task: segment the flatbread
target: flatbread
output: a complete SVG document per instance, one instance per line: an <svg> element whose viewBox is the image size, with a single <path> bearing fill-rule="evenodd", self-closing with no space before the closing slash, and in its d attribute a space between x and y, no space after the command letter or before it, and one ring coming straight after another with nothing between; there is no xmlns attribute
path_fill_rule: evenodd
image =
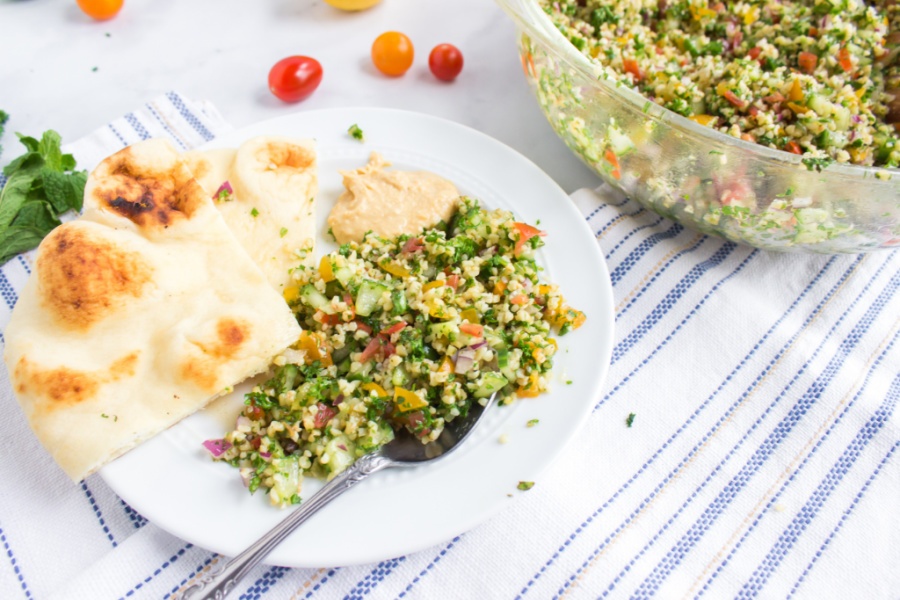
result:
<svg viewBox="0 0 900 600"><path fill-rule="evenodd" d="M84 216L55 228L38 247L34 272L22 291L5 333L5 357L16 396L38 438L65 472L75 481L199 409L234 384L268 368L271 358L297 340L301 330L287 305L236 240L209 197L193 177L178 154L166 141L152 140L126 148L103 161L91 175L86 186Z"/></svg>
<svg viewBox="0 0 900 600"><path fill-rule="evenodd" d="M312 265L315 239L315 202L318 191L317 160L314 141L270 136L260 136L246 141L237 149L218 149L185 153L185 160L194 175L211 198L227 180L235 193L227 200L216 200L215 204L239 241L264 272L271 285L281 292L292 282L291 271L299 264Z"/></svg>

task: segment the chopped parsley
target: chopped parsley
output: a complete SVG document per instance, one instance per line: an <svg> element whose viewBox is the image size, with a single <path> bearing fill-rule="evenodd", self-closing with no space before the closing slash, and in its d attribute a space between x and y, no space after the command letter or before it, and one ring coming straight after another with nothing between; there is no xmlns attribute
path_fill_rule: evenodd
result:
<svg viewBox="0 0 900 600"><path fill-rule="evenodd" d="M348 134L353 138L359 141L364 141L364 134L361 128L356 124L352 124L348 129Z"/></svg>
<svg viewBox="0 0 900 600"><path fill-rule="evenodd" d="M520 481L518 484L517 489L524 491L530 490L534 485L534 481Z"/></svg>
<svg viewBox="0 0 900 600"><path fill-rule="evenodd" d="M632 412L627 417L625 421L626 427L631 428L633 424L636 414Z"/></svg>
<svg viewBox="0 0 900 600"><path fill-rule="evenodd" d="M251 216L256 217L259 215L259 211L254 206L250 212Z"/></svg>
<svg viewBox="0 0 900 600"><path fill-rule="evenodd" d="M539 419L531 419L526 423L526 427L530 428L535 426L539 423Z"/></svg>
<svg viewBox="0 0 900 600"><path fill-rule="evenodd" d="M284 236L288 233L288 229L283 227L280 230L280 237L286 237Z"/></svg>

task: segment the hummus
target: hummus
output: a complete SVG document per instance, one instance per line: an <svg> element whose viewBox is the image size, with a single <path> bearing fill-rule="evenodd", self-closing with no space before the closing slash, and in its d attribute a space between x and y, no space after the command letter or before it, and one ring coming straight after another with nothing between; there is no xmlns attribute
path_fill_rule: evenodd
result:
<svg viewBox="0 0 900 600"><path fill-rule="evenodd" d="M365 232L372 231L381 237L393 238L401 234L417 234L426 228L432 227L442 220L449 221L454 212L459 193L453 184L439 176L429 172L385 171L385 167L391 166L377 152L373 152L367 165L359 169L341 172L346 190L338 199L328 218L328 224L337 242L342 244L352 241L361 242Z"/></svg>

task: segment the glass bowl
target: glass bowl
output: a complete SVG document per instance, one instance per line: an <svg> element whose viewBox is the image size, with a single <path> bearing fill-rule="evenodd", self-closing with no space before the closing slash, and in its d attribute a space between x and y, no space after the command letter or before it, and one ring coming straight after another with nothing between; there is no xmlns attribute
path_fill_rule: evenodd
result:
<svg viewBox="0 0 900 600"><path fill-rule="evenodd" d="M866 252L900 245L900 178L896 169L833 164L818 172L803 165L801 156L755 144L700 125L649 100L636 91L600 77L600 67L574 47L534 0L496 0L518 26L518 46L524 73L553 129L572 151L608 183L653 210L683 225L736 242L768 250L833 254Z"/></svg>

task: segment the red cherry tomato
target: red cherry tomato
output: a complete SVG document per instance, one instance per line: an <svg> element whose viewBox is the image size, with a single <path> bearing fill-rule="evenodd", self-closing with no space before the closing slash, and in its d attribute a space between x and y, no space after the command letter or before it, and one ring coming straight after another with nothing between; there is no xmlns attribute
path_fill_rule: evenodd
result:
<svg viewBox="0 0 900 600"><path fill-rule="evenodd" d="M414 54L414 46L408 37L402 33L394 31L389 31L378 36L373 43L371 50L372 61L377 69L388 76L401 76L409 69L413 62Z"/></svg>
<svg viewBox="0 0 900 600"><path fill-rule="evenodd" d="M78 5L84 13L97 20L105 20L110 19L116 15L122 8L124 0L77 0Z"/></svg>
<svg viewBox="0 0 900 600"><path fill-rule="evenodd" d="M429 56L429 67L434 76L443 81L452 81L458 76L463 67L463 57L459 49L450 44L438 44L431 52Z"/></svg>
<svg viewBox="0 0 900 600"><path fill-rule="evenodd" d="M320 84L323 73L322 67L316 59L305 56L291 56L278 61L271 69L268 76L269 90L281 100L287 102L297 102L303 100L314 92Z"/></svg>

